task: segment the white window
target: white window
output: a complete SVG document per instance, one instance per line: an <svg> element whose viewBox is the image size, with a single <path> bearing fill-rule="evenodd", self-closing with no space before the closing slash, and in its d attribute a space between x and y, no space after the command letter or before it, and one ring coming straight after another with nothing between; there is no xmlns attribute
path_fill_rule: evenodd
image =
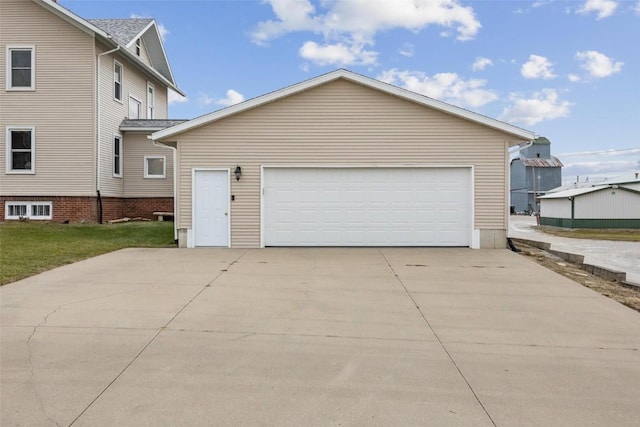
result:
<svg viewBox="0 0 640 427"><path fill-rule="evenodd" d="M148 82L147 85L147 119L154 119L155 99L155 90L154 85Z"/></svg>
<svg viewBox="0 0 640 427"><path fill-rule="evenodd" d="M120 135L114 135L113 144L113 176L118 177L122 177L122 154L123 148L122 143L122 139Z"/></svg>
<svg viewBox="0 0 640 427"><path fill-rule="evenodd" d="M16 127L8 126L6 133L6 156L7 160L6 165L6 172L14 174L31 174L35 173L35 127Z"/></svg>
<svg viewBox="0 0 640 427"><path fill-rule="evenodd" d="M140 119L141 117L141 102L135 98L131 96L130 95L129 102L129 114L128 118L131 119Z"/></svg>
<svg viewBox="0 0 640 427"><path fill-rule="evenodd" d="M144 156L144 178L166 178L166 156Z"/></svg>
<svg viewBox="0 0 640 427"><path fill-rule="evenodd" d="M35 46L7 46L6 71L6 89L16 91L20 90L25 91L35 90Z"/></svg>
<svg viewBox="0 0 640 427"><path fill-rule="evenodd" d="M122 103L122 87L123 73L123 69L122 65L118 62L114 60L114 99Z"/></svg>
<svg viewBox="0 0 640 427"><path fill-rule="evenodd" d="M30 219L39 220L52 220L52 202L48 201L44 202L7 201L5 204L5 219L8 220Z"/></svg>
<svg viewBox="0 0 640 427"><path fill-rule="evenodd" d="M140 56L141 52L141 40L142 39L138 38L135 43L135 52L137 56Z"/></svg>

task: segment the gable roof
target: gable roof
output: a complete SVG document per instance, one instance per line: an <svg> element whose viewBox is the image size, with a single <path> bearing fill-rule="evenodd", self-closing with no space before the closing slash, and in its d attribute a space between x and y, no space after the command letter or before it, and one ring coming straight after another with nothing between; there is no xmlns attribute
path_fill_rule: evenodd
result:
<svg viewBox="0 0 640 427"><path fill-rule="evenodd" d="M92 35L109 47L115 48L133 64L144 72L154 77L181 95L186 96L176 85L155 21L151 19L110 19L104 20L100 19L88 20L80 17L52 0L31 0L39 5L88 34ZM143 36L153 63L153 67L146 64L126 48L131 46L140 36ZM146 21L146 25L142 27L142 21ZM131 39L125 43L127 38ZM137 30L137 34L132 34Z"/></svg>
<svg viewBox="0 0 640 427"><path fill-rule="evenodd" d="M186 122L188 120L180 119L124 119L118 128L122 131L135 131L139 132L141 131L152 132L157 131Z"/></svg>
<svg viewBox="0 0 640 427"><path fill-rule="evenodd" d="M538 197L538 199L559 199L577 197L582 195L596 192L609 189L621 190L630 192L635 194L640 195L640 191L635 190L631 188L627 188L623 186L613 185L601 185L592 187L584 188L577 188L561 191L546 194L546 195Z"/></svg>
<svg viewBox="0 0 640 427"><path fill-rule="evenodd" d="M128 46L130 43L135 41L141 34L154 20L150 18L131 18L127 19L87 19L87 21L111 35L117 42L124 46Z"/></svg>
<svg viewBox="0 0 640 427"><path fill-rule="evenodd" d="M155 140L161 140L242 112L337 80L342 79L398 97L467 120L508 133L516 137L520 141L514 141L514 145L523 140L530 140L536 137L534 133L518 127L484 116L459 107L418 94L344 69L339 69L334 71L234 105L196 118L184 123L155 133L150 136Z"/></svg>

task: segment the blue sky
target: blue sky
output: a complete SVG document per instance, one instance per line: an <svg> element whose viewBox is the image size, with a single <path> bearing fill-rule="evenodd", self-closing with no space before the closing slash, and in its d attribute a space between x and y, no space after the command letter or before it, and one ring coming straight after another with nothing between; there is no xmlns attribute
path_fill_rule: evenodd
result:
<svg viewBox="0 0 640 427"><path fill-rule="evenodd" d="M186 99L174 99L170 105L171 118L191 118L343 67L528 129L552 140L552 152L564 162L563 180L570 183L578 175L594 180L640 172L640 1L589 0L569 1L359 0L199 0L129 1L59 0L61 4L84 18L154 17L163 30L166 50L179 87L188 94Z"/></svg>

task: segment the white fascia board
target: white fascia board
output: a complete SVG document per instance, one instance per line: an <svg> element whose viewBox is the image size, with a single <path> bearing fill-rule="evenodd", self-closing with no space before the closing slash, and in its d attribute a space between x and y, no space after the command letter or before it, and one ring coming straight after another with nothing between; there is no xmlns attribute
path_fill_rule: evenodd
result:
<svg viewBox="0 0 640 427"><path fill-rule="evenodd" d="M109 34L56 3L50 0L31 0L40 5L81 30L88 34L97 36L112 47L122 46L112 38ZM119 51L146 72L162 82L170 88L183 96L187 96L174 83L173 75L171 75L172 82L170 81L156 70L150 67L140 60L134 55L126 50Z"/></svg>
<svg viewBox="0 0 640 427"><path fill-rule="evenodd" d="M153 134L152 139L159 140L203 125L259 106L321 85L341 78L403 98L431 108L499 130L513 135L524 140L530 140L536 137L535 133L443 102L367 77L352 72L344 69L334 71L243 102L199 117L184 123Z"/></svg>
<svg viewBox="0 0 640 427"><path fill-rule="evenodd" d="M155 20L152 20L148 25L135 36L132 38L126 46L127 48L131 48L134 44L137 39L143 36L146 31L152 26L155 24Z"/></svg>
<svg viewBox="0 0 640 427"><path fill-rule="evenodd" d="M161 53L163 62L166 67L172 82L175 82L175 79L163 44L162 39L160 35L156 21L154 19L127 44L126 47L129 48L135 44L135 40L143 36L153 27L153 31L149 34L155 39L155 42L160 48Z"/></svg>
<svg viewBox="0 0 640 427"><path fill-rule="evenodd" d="M99 28L58 4L58 3L51 0L31 0L34 2L47 9L64 20L70 23L90 35L97 34L104 38L110 39L109 35Z"/></svg>
<svg viewBox="0 0 640 427"><path fill-rule="evenodd" d="M155 78L162 82L168 87L183 96L187 95L173 83L155 69L150 67L143 62L135 55L126 49L121 49L119 52L128 58L133 63L144 71L151 75Z"/></svg>

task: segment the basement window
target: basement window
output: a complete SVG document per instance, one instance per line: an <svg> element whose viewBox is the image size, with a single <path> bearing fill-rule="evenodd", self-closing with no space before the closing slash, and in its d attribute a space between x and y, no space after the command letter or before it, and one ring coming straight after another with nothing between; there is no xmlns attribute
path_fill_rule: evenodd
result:
<svg viewBox="0 0 640 427"><path fill-rule="evenodd" d="M13 201L7 201L5 204L5 220L19 220L23 219L42 220L52 220L52 202L35 202Z"/></svg>

